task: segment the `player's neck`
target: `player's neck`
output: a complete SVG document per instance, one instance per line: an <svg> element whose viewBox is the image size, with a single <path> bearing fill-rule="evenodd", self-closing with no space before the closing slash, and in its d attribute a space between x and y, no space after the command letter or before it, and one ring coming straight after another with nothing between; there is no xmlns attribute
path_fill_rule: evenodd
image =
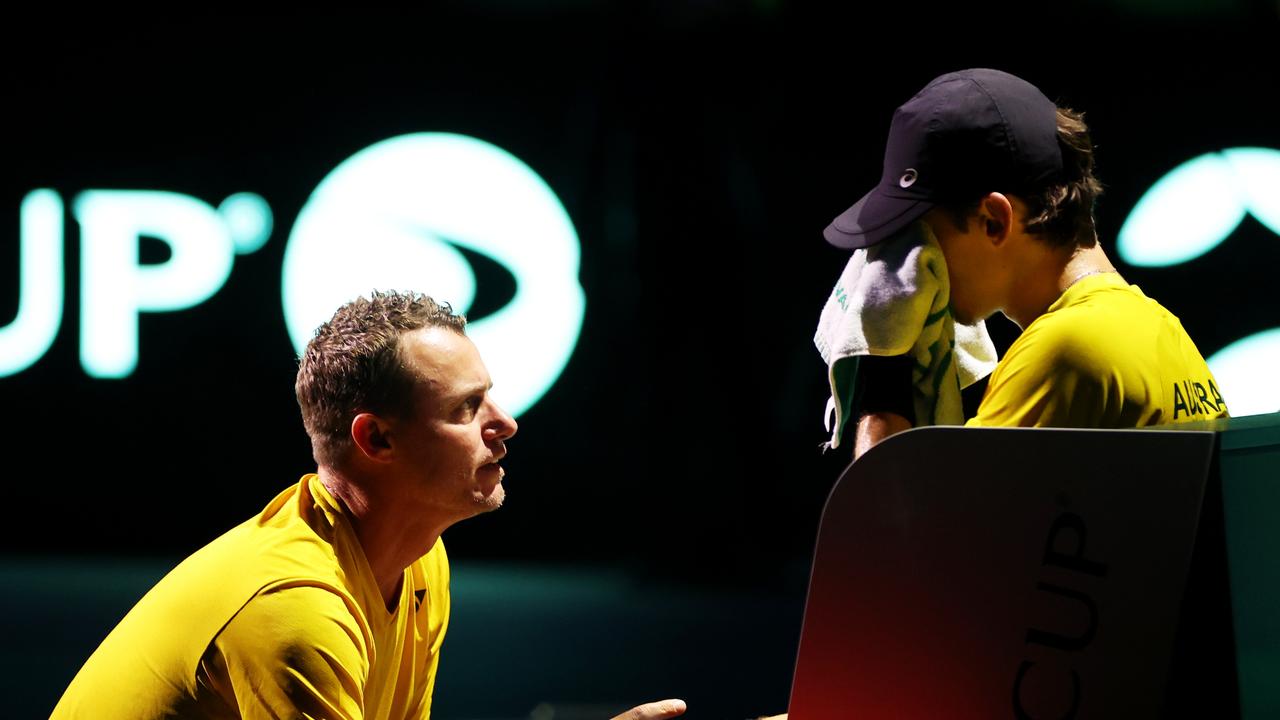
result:
<svg viewBox="0 0 1280 720"><path fill-rule="evenodd" d="M1106 272L1116 272L1115 268L1099 245L1086 248L1063 249L1046 246L1030 258L1011 293L1011 299L1004 313L1024 330L1036 319L1045 313L1063 294L1072 285L1085 277Z"/></svg>
<svg viewBox="0 0 1280 720"><path fill-rule="evenodd" d="M384 484L373 482L358 483L330 468L321 468L320 477L325 486L344 507L387 608L394 608L400 594L404 570L433 547L448 523L431 521L427 514L415 510L416 506L393 498L385 498L370 489Z"/></svg>

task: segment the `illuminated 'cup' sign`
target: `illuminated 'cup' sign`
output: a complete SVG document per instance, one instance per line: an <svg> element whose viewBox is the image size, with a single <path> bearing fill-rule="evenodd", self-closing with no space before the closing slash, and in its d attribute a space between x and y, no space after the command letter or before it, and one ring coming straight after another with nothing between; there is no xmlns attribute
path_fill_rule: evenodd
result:
<svg viewBox="0 0 1280 720"><path fill-rule="evenodd" d="M1240 147L1202 155L1180 165L1152 186L1137 203L1122 227L1116 244L1121 258L1134 266L1162 267L1191 262L1216 247L1234 232L1248 214L1280 236L1280 151L1268 148ZM1208 361L1234 416L1280 411L1280 377L1274 370L1280 366L1280 327L1245 337L1216 352Z"/></svg>
<svg viewBox="0 0 1280 720"><path fill-rule="evenodd" d="M506 306L470 325L469 334L482 352L496 383L494 396L517 416L537 401L559 377L576 344L586 304L578 279L579 241L569 217L553 191L523 162L495 146L459 134L421 133L389 139L362 150L334 169L318 186L295 221L285 255L282 282L283 307L289 335L300 353L314 330L341 304L374 289L423 291L465 313L476 296L476 275L455 245L483 255L505 266L516 279L515 295ZM231 273L236 255L257 251L271 235L273 218L265 199L248 193L233 194L216 208L188 195L158 191L90 190L76 196L71 209L81 229L81 364L91 377L126 378L136 369L139 350L138 320L141 313L174 311L196 306L220 291ZM62 321L64 296L64 205L52 189L37 189L25 196L20 209L19 306L15 320L0 330L0 377L17 374L38 361L50 348ZM167 244L171 256L162 263L141 263L139 247L144 236Z"/></svg>
<svg viewBox="0 0 1280 720"><path fill-rule="evenodd" d="M233 194L215 208L196 198L176 193L157 191L89 190L76 197L72 208L81 230L81 308L80 357L86 373L95 378L122 378L131 375L137 365L139 313L183 310L205 301L223 287L232 269L234 255L256 252L271 234L272 212L261 197L248 193ZM25 196L20 209L19 306L15 320L0 330L0 377L19 373L38 361L50 348L62 322L64 285L64 207L60 195L51 189L37 189ZM140 238L156 238L167 245L171 255L165 263L140 263Z"/></svg>

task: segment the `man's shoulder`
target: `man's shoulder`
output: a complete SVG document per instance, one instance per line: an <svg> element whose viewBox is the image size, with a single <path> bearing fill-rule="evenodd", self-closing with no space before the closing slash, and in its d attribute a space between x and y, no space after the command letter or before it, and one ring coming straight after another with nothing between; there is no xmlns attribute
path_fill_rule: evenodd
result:
<svg viewBox="0 0 1280 720"><path fill-rule="evenodd" d="M250 599L263 590L286 583L339 589L345 584L333 544L309 529L306 523L296 517L284 522L277 514L267 523L268 512L263 512L235 526L184 559L147 593L130 614L148 624L173 618L195 635L211 635Z"/></svg>
<svg viewBox="0 0 1280 720"><path fill-rule="evenodd" d="M268 510L252 517L229 530L189 556L170 574L173 580L204 584L216 584L215 591L246 592L252 593L276 581L305 577L313 578L322 583L341 583L342 575L332 533L319 532L296 513L271 512L272 505Z"/></svg>
<svg viewBox="0 0 1280 720"><path fill-rule="evenodd" d="M1080 301L1071 303L1046 313L1031 323L1010 348L1010 354L1021 355L1035 361L1090 367L1097 365L1113 366L1141 356L1171 316L1160 305L1141 294L1122 287L1108 287L1089 295Z"/></svg>
<svg viewBox="0 0 1280 720"><path fill-rule="evenodd" d="M1128 326L1152 326L1176 319L1170 312L1155 300L1145 295L1138 286L1128 284L1121 279L1102 276L1097 284L1088 287L1077 294L1065 294L1060 305L1056 304L1032 325L1044 324L1059 332L1123 332Z"/></svg>
<svg viewBox="0 0 1280 720"><path fill-rule="evenodd" d="M1079 306L1072 306L1049 313L1035 320L1010 346L1003 359L1005 365L1029 364L1045 368L1064 365L1088 364L1102 354L1106 354L1111 346L1107 341L1111 333L1106 323L1098 322L1105 317L1095 309Z"/></svg>

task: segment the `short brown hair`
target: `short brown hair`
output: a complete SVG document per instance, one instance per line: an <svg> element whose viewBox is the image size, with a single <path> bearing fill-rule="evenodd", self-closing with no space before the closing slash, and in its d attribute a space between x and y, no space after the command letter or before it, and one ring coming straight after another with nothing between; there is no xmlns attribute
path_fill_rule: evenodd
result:
<svg viewBox="0 0 1280 720"><path fill-rule="evenodd" d="M1057 137L1063 160L1063 175L1059 182L1019 194L1028 206L1028 216L1025 226L1027 232L1041 235L1053 245L1090 247L1097 242L1094 213L1096 202L1104 188L1093 174L1094 165L1093 144L1083 114L1061 106L1057 110ZM967 232L967 219L973 212L979 200L966 203L943 205L944 209L959 231Z"/></svg>
<svg viewBox="0 0 1280 720"><path fill-rule="evenodd" d="M319 326L300 359L295 388L305 428L312 442L316 463L332 465L339 461L350 444L350 423L357 413L366 412L403 416L413 413L411 391L416 381L402 360L399 340L405 333L431 326L443 327L463 334L466 323L465 317L452 311L451 306L419 293L383 292L373 291L367 299L362 297L340 307L329 321Z"/></svg>

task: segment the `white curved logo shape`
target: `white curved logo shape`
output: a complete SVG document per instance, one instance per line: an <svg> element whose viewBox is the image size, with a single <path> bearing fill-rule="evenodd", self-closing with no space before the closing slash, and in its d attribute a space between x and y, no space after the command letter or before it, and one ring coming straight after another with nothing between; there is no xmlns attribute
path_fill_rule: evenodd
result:
<svg viewBox="0 0 1280 720"><path fill-rule="evenodd" d="M1241 416L1280 412L1280 378L1275 371L1280 365L1280 328L1272 328L1237 341L1219 351L1209 358L1208 363L1219 385L1232 415Z"/></svg>
<svg viewBox="0 0 1280 720"><path fill-rule="evenodd" d="M1122 226L1117 243L1119 254L1128 264L1152 267L1171 266L1189 262L1212 250L1234 232L1247 213L1280 236L1280 151L1271 148L1241 147L1198 156L1172 170L1145 193ZM1275 368L1280 366L1280 328L1273 328L1236 341L1207 360L1233 415L1240 416L1280 411L1280 381L1276 380Z"/></svg>
<svg viewBox="0 0 1280 720"><path fill-rule="evenodd" d="M578 279L580 252L578 237L566 212L551 188L523 162L496 146L460 134L420 133L396 137L374 144L341 163L317 187L296 220L285 252L282 283L284 317L294 346L300 354L315 331L342 304L373 290L419 291L453 305L455 311L467 312L476 296L475 274L455 244L493 259L511 271L517 285L513 299L498 312L470 324L467 333L480 350L494 380L494 398L515 416L532 406L555 382L569 359L581 329L586 300Z"/></svg>
<svg viewBox="0 0 1280 720"><path fill-rule="evenodd" d="M1203 255L1218 245L1232 233L1248 213L1280 235L1280 151L1268 148L1242 147L1199 156L1179 166L1162 178L1145 193L1128 216L1118 235L1117 246L1121 258L1130 265L1154 267L1182 264Z"/></svg>

